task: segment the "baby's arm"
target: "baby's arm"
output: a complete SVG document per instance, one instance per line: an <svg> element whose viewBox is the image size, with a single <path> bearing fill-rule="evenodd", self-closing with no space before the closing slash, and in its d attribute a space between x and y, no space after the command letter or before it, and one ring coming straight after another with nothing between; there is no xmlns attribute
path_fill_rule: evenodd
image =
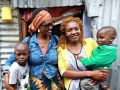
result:
<svg viewBox="0 0 120 90"><path fill-rule="evenodd" d="M80 60L82 59L80 58L84 58L82 56L78 56L77 59Z"/></svg>
<svg viewBox="0 0 120 90"><path fill-rule="evenodd" d="M97 48L95 49L91 56L92 57L86 58L81 58L80 62L86 66L91 67L101 67L106 66L107 68L105 69L109 69L110 68L112 63L117 59L116 50L113 48L112 50L109 46L107 49L107 46L105 50L102 46L101 49ZM102 67L101 69L103 69Z"/></svg>

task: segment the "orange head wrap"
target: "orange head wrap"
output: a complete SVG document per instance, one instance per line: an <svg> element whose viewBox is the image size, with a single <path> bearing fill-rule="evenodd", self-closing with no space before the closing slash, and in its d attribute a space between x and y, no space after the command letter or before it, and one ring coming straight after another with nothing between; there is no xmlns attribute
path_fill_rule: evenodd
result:
<svg viewBox="0 0 120 90"><path fill-rule="evenodd" d="M36 15L31 23L28 28L28 32L32 35L34 33L35 33L39 26L46 18L46 17L50 16L51 17L50 13L48 11L44 10L41 11Z"/></svg>

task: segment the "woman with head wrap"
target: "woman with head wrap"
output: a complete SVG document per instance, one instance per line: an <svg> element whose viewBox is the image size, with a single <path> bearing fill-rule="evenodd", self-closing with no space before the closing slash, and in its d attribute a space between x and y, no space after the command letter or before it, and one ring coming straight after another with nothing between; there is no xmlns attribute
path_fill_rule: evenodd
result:
<svg viewBox="0 0 120 90"><path fill-rule="evenodd" d="M30 51L31 53L29 58L30 72L30 86L31 90L56 90L60 89L60 90L64 87L63 86L62 82L58 73L57 66L57 57L56 44L57 44L54 38L55 37L56 37L57 40L58 38L59 37L55 36L53 38L52 34L51 36L52 30L54 23L50 14L47 10L43 8L44 9L35 9L33 12L32 17L33 19L31 23L28 28L28 32L32 35L30 41L29 45ZM16 59L13 52L13 54L8 59L5 64L4 69L5 70L9 70L9 68L14 61L16 61ZM26 37L22 42L27 42L29 38L30 37ZM7 81L4 82L7 83ZM6 73L5 75L7 75Z"/></svg>

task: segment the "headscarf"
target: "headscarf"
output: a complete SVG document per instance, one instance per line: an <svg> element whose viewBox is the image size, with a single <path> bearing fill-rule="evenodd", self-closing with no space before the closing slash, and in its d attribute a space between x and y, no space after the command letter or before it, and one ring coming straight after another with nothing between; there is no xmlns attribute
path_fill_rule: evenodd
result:
<svg viewBox="0 0 120 90"><path fill-rule="evenodd" d="M49 11L43 10L39 12L34 18L28 28L28 32L32 35L34 33L35 33L39 26L46 18L46 17L50 16L48 17L51 17L50 13L48 12Z"/></svg>

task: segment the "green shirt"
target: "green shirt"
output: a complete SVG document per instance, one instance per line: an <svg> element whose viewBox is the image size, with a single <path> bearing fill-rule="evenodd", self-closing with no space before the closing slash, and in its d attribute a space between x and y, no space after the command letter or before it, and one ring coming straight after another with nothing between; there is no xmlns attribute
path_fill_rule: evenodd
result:
<svg viewBox="0 0 120 90"><path fill-rule="evenodd" d="M92 70L97 70L110 69L112 64L117 58L117 50L116 46L112 45L105 45L101 46L98 46L93 52L90 58L83 58L80 60L85 66L90 68Z"/></svg>

